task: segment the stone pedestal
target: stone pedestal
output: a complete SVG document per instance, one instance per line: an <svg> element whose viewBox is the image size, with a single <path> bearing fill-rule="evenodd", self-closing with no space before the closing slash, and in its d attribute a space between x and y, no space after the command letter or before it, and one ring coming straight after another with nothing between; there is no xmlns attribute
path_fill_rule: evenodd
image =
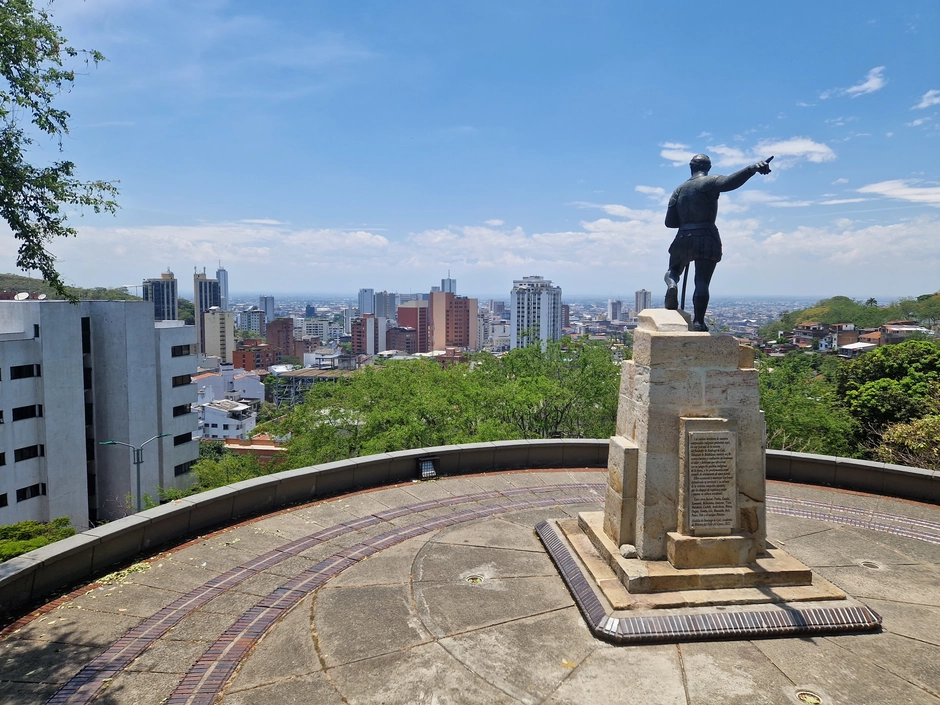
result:
<svg viewBox="0 0 940 705"><path fill-rule="evenodd" d="M676 311L649 309L641 312L634 336L634 358L623 363L616 436L611 440L609 480L605 509L604 531L619 545L632 544L641 560L668 560L674 534L685 537L676 555L687 555L687 548L706 536L700 560L712 565L740 565L765 552L764 423L759 407L758 379L752 356L743 353L734 337L690 332L684 318ZM712 536L731 536L725 542L715 542Z"/></svg>
<svg viewBox="0 0 940 705"><path fill-rule="evenodd" d="M616 434L611 438L604 512L584 512L575 520L548 520L535 528L595 633L621 643L646 639L652 624L663 631L655 639L699 638L680 625L702 616L704 607L716 607L715 620L728 619L734 635L772 635L781 616L774 611L727 612L729 606L780 604L788 618L829 632L876 629L881 619L863 607L801 607L802 603L846 605L846 595L781 549L767 544L765 510L765 436L753 350L740 346L733 337L692 332L680 312L648 309L640 313L632 360L623 362ZM630 611L679 610L661 619L629 616Z"/></svg>

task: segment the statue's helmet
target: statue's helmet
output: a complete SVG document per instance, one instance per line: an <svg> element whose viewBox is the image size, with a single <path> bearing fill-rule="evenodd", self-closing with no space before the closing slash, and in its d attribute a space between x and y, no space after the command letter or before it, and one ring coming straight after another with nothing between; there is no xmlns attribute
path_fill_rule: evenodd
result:
<svg viewBox="0 0 940 705"><path fill-rule="evenodd" d="M711 167L711 161L707 154L697 154L690 160L690 166L692 171L709 171Z"/></svg>

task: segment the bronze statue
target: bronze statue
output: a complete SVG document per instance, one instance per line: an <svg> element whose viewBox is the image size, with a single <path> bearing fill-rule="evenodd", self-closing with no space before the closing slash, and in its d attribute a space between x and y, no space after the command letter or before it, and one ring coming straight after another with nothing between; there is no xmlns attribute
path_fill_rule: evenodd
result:
<svg viewBox="0 0 940 705"><path fill-rule="evenodd" d="M669 201L665 221L666 228L678 228L678 232L669 249L669 269L665 276L667 287L664 308L674 310L679 309L678 284L690 262L695 262L692 331L708 331L704 318L709 299L709 284L717 263L721 260L722 250L719 232L715 224L720 193L737 189L756 173L765 175L770 173L769 163L773 156L727 176L719 175L708 176L711 165L710 158L704 154L697 154L690 161L691 178L676 188ZM683 283L683 305L686 287Z"/></svg>

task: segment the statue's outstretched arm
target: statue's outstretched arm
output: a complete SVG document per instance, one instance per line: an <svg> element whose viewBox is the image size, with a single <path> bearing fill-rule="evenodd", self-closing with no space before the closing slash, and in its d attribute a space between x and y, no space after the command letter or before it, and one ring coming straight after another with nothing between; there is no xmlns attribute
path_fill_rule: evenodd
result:
<svg viewBox="0 0 940 705"><path fill-rule="evenodd" d="M734 173L727 176L717 176L715 186L721 192L725 192L734 190L740 187L756 173L760 173L765 175L770 173L769 162L773 160L773 155L766 160L758 162Z"/></svg>

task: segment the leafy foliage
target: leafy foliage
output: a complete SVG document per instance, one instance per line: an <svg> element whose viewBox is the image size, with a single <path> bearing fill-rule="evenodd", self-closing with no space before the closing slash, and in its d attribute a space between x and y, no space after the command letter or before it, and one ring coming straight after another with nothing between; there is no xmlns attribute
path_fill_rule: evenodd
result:
<svg viewBox="0 0 940 705"><path fill-rule="evenodd" d="M68 133L69 113L53 104L58 94L70 88L75 79L75 71L64 65L69 60L82 60L87 64L98 64L104 57L96 51L80 51L69 45L45 9L35 7L32 0L4 0L0 5L0 125L0 215L9 225L19 243L16 265L25 270L38 270L52 289L60 295L73 300L55 266L55 256L46 248L55 237L75 236L76 230L68 225L62 206L89 208L96 212L115 212L117 190L113 183L101 181L82 181L76 177L74 162L63 160L39 167L29 161L27 153L37 133L56 137L61 151L63 135Z"/></svg>
<svg viewBox="0 0 940 705"><path fill-rule="evenodd" d="M834 374L832 363L838 365L837 359L794 352L782 358L761 360L759 376L761 403L767 425L768 447L776 449L853 457L860 453L855 441L858 429L856 421L840 403L831 379Z"/></svg>
<svg viewBox="0 0 940 705"><path fill-rule="evenodd" d="M344 382L316 384L307 394L304 402L275 424L271 434L290 438L288 445L289 465L295 467L379 452L479 441L575 436L605 437L614 431L620 369L612 362L609 349L601 344L568 340L548 345L545 352L537 345L515 350L498 359L485 353L475 357L471 365L456 365L444 368L432 360L392 361L381 367L370 367Z"/></svg>
<svg viewBox="0 0 940 705"><path fill-rule="evenodd" d="M940 470L940 415L931 415L905 423L895 424L883 434L881 444L876 450L876 456L880 461L936 470Z"/></svg>
<svg viewBox="0 0 940 705"><path fill-rule="evenodd" d="M50 299L60 299L69 298L75 300L140 300L140 297L130 294L126 288L113 288L99 287L87 288L66 286L64 294L60 293L44 281L16 274L0 274L0 291L7 291L26 292L37 295L44 294Z"/></svg>
<svg viewBox="0 0 940 705"><path fill-rule="evenodd" d="M187 325L195 325L195 311L193 302L182 298L178 298L178 319L183 321Z"/></svg>
<svg viewBox="0 0 940 705"><path fill-rule="evenodd" d="M776 338L778 330L791 330L798 324L810 322L820 322L830 324L851 322L860 328L877 328L893 320L924 320L931 322L940 318L940 293L912 299L903 299L882 308L877 307L877 301L870 299L865 303L842 296L837 296L817 302L813 307L783 314L779 321L765 325L759 331L759 335L766 339Z"/></svg>
<svg viewBox="0 0 940 705"><path fill-rule="evenodd" d="M0 563L14 557L76 534L76 530L71 527L68 517L61 517L47 523L32 521L26 521L0 527Z"/></svg>
<svg viewBox="0 0 940 705"><path fill-rule="evenodd" d="M896 345L880 347L845 365L838 376L837 391L848 409L862 424L878 433L892 423L905 423L929 413L931 402L940 383L940 346L930 341L909 340Z"/></svg>

